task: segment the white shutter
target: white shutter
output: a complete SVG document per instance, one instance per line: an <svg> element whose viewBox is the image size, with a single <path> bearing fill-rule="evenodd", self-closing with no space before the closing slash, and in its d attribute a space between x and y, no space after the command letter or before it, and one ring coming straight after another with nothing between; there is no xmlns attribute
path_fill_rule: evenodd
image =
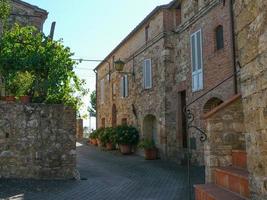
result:
<svg viewBox="0 0 267 200"><path fill-rule="evenodd" d="M120 93L121 97L124 97L124 78L122 75L120 82Z"/></svg>
<svg viewBox="0 0 267 200"><path fill-rule="evenodd" d="M201 30L199 30L191 35L191 51L192 69L192 90L195 91L203 89L203 70L202 51L202 41Z"/></svg>
<svg viewBox="0 0 267 200"><path fill-rule="evenodd" d="M146 83L145 85L146 79L145 80L146 75L146 61L144 61L143 64L143 87L146 88Z"/></svg>
<svg viewBox="0 0 267 200"><path fill-rule="evenodd" d="M128 95L128 75L125 75L124 78L124 97L127 97Z"/></svg>
<svg viewBox="0 0 267 200"><path fill-rule="evenodd" d="M100 82L100 93L101 103L104 103L105 99L105 82L103 81L105 81L103 78Z"/></svg>
<svg viewBox="0 0 267 200"><path fill-rule="evenodd" d="M144 61L144 86L145 89L150 89L152 86L152 74L151 61L152 60L148 59Z"/></svg>

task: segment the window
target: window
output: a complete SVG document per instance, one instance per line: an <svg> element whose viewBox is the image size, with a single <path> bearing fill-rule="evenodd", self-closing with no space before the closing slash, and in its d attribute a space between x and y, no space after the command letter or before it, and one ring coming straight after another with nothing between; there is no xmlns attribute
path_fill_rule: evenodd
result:
<svg viewBox="0 0 267 200"><path fill-rule="evenodd" d="M220 25L216 28L215 33L216 31L216 49L219 50L224 48L224 38L223 27L224 26Z"/></svg>
<svg viewBox="0 0 267 200"><path fill-rule="evenodd" d="M149 38L149 32L148 34L149 30L149 26L148 24L145 28L145 41L147 42Z"/></svg>
<svg viewBox="0 0 267 200"><path fill-rule="evenodd" d="M201 30L199 30L191 35L191 51L192 69L192 89L193 91L197 91L203 89L203 69L202 50L202 37Z"/></svg>
<svg viewBox="0 0 267 200"><path fill-rule="evenodd" d="M151 59L146 59L145 61L144 59L143 68L143 83L144 89L148 89L152 88L152 72L151 63Z"/></svg>
<svg viewBox="0 0 267 200"><path fill-rule="evenodd" d="M128 75L123 75L121 78L121 96L124 98L128 96Z"/></svg>
<svg viewBox="0 0 267 200"><path fill-rule="evenodd" d="M101 121L101 128L105 128L105 118L102 118Z"/></svg>
<svg viewBox="0 0 267 200"><path fill-rule="evenodd" d="M121 125L122 125L126 126L128 124L127 119L128 118L122 118Z"/></svg>
<svg viewBox="0 0 267 200"><path fill-rule="evenodd" d="M105 99L105 81L103 78L100 82L100 102L103 103L104 103Z"/></svg>

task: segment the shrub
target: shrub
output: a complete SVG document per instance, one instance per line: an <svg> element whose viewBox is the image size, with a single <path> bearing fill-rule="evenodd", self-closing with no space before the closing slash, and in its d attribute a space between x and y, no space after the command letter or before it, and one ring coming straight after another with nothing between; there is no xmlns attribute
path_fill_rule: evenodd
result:
<svg viewBox="0 0 267 200"><path fill-rule="evenodd" d="M89 138L92 139L100 139L100 136L103 134L104 128L100 128L98 129L97 129L90 134Z"/></svg>
<svg viewBox="0 0 267 200"><path fill-rule="evenodd" d="M115 144L116 142L116 130L115 128L109 127L110 128L105 128L101 134L100 134L99 138L101 142L101 143L105 144L110 143Z"/></svg>
<svg viewBox="0 0 267 200"><path fill-rule="evenodd" d="M139 139L139 135L138 131L135 127L131 126L127 126L123 125L125 126L118 126L116 129L116 143L119 144L125 144L134 145L138 144Z"/></svg>
<svg viewBox="0 0 267 200"><path fill-rule="evenodd" d="M152 149L156 148L154 141L149 139L144 139L139 143L138 147L140 148L147 149Z"/></svg>

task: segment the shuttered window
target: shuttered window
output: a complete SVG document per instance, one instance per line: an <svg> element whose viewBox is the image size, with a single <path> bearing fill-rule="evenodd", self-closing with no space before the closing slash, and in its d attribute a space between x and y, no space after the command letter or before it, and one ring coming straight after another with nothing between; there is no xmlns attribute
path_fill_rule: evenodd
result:
<svg viewBox="0 0 267 200"><path fill-rule="evenodd" d="M220 25L216 28L216 49L219 50L224 48L224 34L223 27L224 26Z"/></svg>
<svg viewBox="0 0 267 200"><path fill-rule="evenodd" d="M123 75L121 78L121 84L120 82L121 87L120 85L121 91L121 96L125 98L126 97L128 97L128 75Z"/></svg>
<svg viewBox="0 0 267 200"><path fill-rule="evenodd" d="M203 69L202 50L202 37L201 30L199 30L191 35L191 51L192 69L192 89L193 91L197 91L203 89Z"/></svg>
<svg viewBox="0 0 267 200"><path fill-rule="evenodd" d="M151 59L146 59L145 61L144 59L143 68L143 83L144 89L148 89L152 88L152 74Z"/></svg>
<svg viewBox="0 0 267 200"><path fill-rule="evenodd" d="M100 82L100 99L101 101L99 102L104 103L105 99L105 81L103 78Z"/></svg>

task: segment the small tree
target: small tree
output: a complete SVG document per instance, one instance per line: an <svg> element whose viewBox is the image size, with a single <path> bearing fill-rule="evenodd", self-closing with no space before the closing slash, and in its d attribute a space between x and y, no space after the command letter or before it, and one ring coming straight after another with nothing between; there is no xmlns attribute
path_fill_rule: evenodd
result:
<svg viewBox="0 0 267 200"><path fill-rule="evenodd" d="M90 114L90 116L91 116L95 117L96 115L96 91L93 91L90 96L90 105L92 106L89 106L88 110Z"/></svg>
<svg viewBox="0 0 267 200"><path fill-rule="evenodd" d="M75 62L70 58L73 54L68 47L65 47L61 41L55 41L41 33L34 27L30 26L24 27L20 27L19 25L15 24L13 28L4 32L3 36L0 39L0 73L7 79L8 77L15 78L14 74L21 73L28 73L32 75L33 81L29 94L32 96L34 102L57 103L62 103L71 106L76 109L82 104L81 97L88 92L84 89L85 81L78 78L74 71ZM10 80L6 80L6 82L11 82Z"/></svg>

